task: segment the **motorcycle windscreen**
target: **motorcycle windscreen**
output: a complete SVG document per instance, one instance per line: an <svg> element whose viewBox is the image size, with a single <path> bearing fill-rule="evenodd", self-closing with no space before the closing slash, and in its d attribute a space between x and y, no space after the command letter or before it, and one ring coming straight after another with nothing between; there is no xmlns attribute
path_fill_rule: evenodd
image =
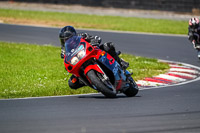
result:
<svg viewBox="0 0 200 133"><path fill-rule="evenodd" d="M78 50L76 50L80 43L81 39L81 37L79 36L74 36L70 38L65 42L65 49L66 61L70 62L70 60L71 60L73 56L77 54Z"/></svg>

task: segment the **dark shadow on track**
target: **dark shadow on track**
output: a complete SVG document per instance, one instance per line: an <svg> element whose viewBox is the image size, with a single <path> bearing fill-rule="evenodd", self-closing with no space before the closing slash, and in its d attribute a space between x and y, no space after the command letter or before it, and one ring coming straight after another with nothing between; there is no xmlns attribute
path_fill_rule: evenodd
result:
<svg viewBox="0 0 200 133"><path fill-rule="evenodd" d="M116 99L129 98L138 98L142 96L128 97L126 96L122 94L123 95L117 95L117 97L115 98L108 98L103 95L90 95L78 96L78 98L90 98L93 99L91 98L96 99Z"/></svg>

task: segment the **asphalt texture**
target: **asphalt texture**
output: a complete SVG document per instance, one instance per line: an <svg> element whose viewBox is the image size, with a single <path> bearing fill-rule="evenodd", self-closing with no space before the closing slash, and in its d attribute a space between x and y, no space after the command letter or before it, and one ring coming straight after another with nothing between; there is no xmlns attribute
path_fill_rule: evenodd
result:
<svg viewBox="0 0 200 133"><path fill-rule="evenodd" d="M128 133L200 133L200 82L197 81L187 84L140 91L137 96L131 98L120 95L115 99L109 99L100 94L83 95L75 96L52 97L46 98L21 99L5 100L0 100L0 132L5 133L46 133L44 132L53 133ZM103 42L111 41L114 42L117 50L136 55L156 58L187 63L197 66L200 66L196 52L185 36L172 36L154 35L131 33L122 33L95 31L85 31L94 35L102 36ZM40 44L50 44L59 46L58 34L59 30L58 28L46 28L26 26L18 26L14 25L0 24L0 41L24 42ZM83 33L83 30L78 31Z"/></svg>

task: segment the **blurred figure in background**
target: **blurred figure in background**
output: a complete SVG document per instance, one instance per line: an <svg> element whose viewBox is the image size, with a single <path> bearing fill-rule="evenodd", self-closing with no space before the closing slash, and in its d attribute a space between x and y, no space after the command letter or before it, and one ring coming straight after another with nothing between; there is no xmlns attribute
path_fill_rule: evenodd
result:
<svg viewBox="0 0 200 133"><path fill-rule="evenodd" d="M188 35L188 39L192 42L193 46L198 52L198 57L200 60L200 26L199 19L197 18L192 18L189 20Z"/></svg>

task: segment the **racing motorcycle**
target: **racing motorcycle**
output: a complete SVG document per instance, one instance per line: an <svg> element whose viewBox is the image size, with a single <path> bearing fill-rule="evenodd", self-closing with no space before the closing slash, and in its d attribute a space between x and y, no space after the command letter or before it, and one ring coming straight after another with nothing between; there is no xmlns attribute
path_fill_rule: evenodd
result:
<svg viewBox="0 0 200 133"><path fill-rule="evenodd" d="M92 45L79 36L73 36L65 42L65 51L64 64L67 71L72 74L79 78L80 81L86 85L100 92L106 97L110 98L114 98L116 97L118 93L124 93L126 96L131 97L135 96L138 92L139 90L137 85L131 76L132 75L129 71L125 70L122 69L122 68L116 60L110 55L106 52L102 50L96 45Z"/></svg>

